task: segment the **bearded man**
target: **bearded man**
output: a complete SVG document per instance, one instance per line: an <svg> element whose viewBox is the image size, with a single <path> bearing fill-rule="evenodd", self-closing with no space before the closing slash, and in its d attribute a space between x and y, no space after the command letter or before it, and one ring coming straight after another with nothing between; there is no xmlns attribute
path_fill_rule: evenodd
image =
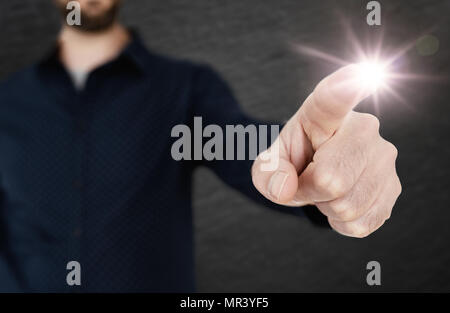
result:
<svg viewBox="0 0 450 313"><path fill-rule="evenodd" d="M57 0L56 4L62 13L63 25L55 48L44 60L10 77L0 87L0 287L1 291L80 292L195 292L192 211L192 174L198 166L207 166L232 187L276 210L301 216L306 214L316 222L323 221L338 232L347 236L364 237L379 228L389 216L401 189L395 168L396 148L378 135L378 119L371 115L354 112L352 108L371 92L349 83L358 71L357 65L349 65L326 77L285 125L271 149L254 160L174 160L171 156L171 131L175 125L192 125L194 117L202 117L204 125L266 125L243 113L226 83L210 67L164 57L148 51L135 32L127 30L118 20L119 0L80 0L81 25L69 26L66 22L68 0ZM268 170L263 165L269 152L275 152L277 166ZM67 275L71 269L77 270L78 279L71 279Z"/></svg>

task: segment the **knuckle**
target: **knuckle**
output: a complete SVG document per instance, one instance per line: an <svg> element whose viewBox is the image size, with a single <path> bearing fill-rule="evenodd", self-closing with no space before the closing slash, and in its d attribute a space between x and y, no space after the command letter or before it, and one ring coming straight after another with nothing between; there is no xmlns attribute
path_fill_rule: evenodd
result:
<svg viewBox="0 0 450 313"><path fill-rule="evenodd" d="M357 238L364 238L368 236L384 224L384 223L390 216L392 210L383 211L382 213L375 210L368 212L362 217L357 220L349 221L340 221L334 220L330 221L330 225L337 231L352 237Z"/></svg>
<svg viewBox="0 0 450 313"><path fill-rule="evenodd" d="M392 208L389 208L386 212L384 220L385 221L389 219L390 219L392 212Z"/></svg>
<svg viewBox="0 0 450 313"><path fill-rule="evenodd" d="M365 232L359 233L356 235L355 236L356 238L360 238L361 239L366 237L370 235L372 233L367 231Z"/></svg>
<svg viewBox="0 0 450 313"><path fill-rule="evenodd" d="M329 171L319 170L314 173L313 179L313 183L317 189L328 194L335 199L340 197L346 193L345 181L344 179L331 174Z"/></svg>
<svg viewBox="0 0 450 313"><path fill-rule="evenodd" d="M360 118L360 120L362 127L370 133L377 133L379 132L380 124L379 119L373 115L371 114L365 113L361 113Z"/></svg>
<svg viewBox="0 0 450 313"><path fill-rule="evenodd" d="M378 187L372 187L372 183L370 181L369 184L359 184L355 185L351 191L343 198L338 200L332 201L330 207L334 208L334 214L340 219L344 221L352 221L357 219L366 212L371 201L373 193Z"/></svg>
<svg viewBox="0 0 450 313"><path fill-rule="evenodd" d="M319 189L322 190L326 189L331 183L333 180L333 178L331 174L328 170L324 170L319 167L314 172L314 173L312 178L314 186Z"/></svg>
<svg viewBox="0 0 450 313"><path fill-rule="evenodd" d="M337 223L333 221L333 222L329 224L337 231L348 236L356 238L363 238L369 235L370 233L367 227L356 222L337 222Z"/></svg>
<svg viewBox="0 0 450 313"><path fill-rule="evenodd" d="M329 202L328 206L329 210L334 217L338 220L344 222L355 220L359 217L359 211L352 201L351 197L346 197L336 200Z"/></svg>
<svg viewBox="0 0 450 313"><path fill-rule="evenodd" d="M352 209L348 201L339 199L340 200L334 200L330 202L323 204L317 204L318 208L325 212L327 212L324 214L340 222L344 222L351 221L357 218L357 210Z"/></svg>
<svg viewBox="0 0 450 313"><path fill-rule="evenodd" d="M335 198L338 198L346 194L347 189L345 186L345 180L341 178L335 177L335 179L334 177L329 185L328 184L327 191L328 193Z"/></svg>
<svg viewBox="0 0 450 313"><path fill-rule="evenodd" d="M370 233L371 232L365 231L361 231L356 233L353 235L353 237L362 239L363 238L367 237Z"/></svg>
<svg viewBox="0 0 450 313"><path fill-rule="evenodd" d="M345 215L345 212L348 211L348 206L346 202L347 201L336 201L336 200L329 203L329 207L330 209L334 214L335 215L342 220L340 216Z"/></svg>
<svg viewBox="0 0 450 313"><path fill-rule="evenodd" d="M385 145L384 149L386 154L390 157L390 159L396 160L398 155L398 150L395 146L395 145L388 141L384 140L384 145Z"/></svg>
<svg viewBox="0 0 450 313"><path fill-rule="evenodd" d="M346 222L348 222L354 220L358 217L357 212L357 210L347 207L347 209L341 210L335 213L340 220Z"/></svg>
<svg viewBox="0 0 450 313"><path fill-rule="evenodd" d="M368 235L372 233L372 231L368 225L359 225L353 227L353 231L352 235L357 238L364 238L368 236Z"/></svg>
<svg viewBox="0 0 450 313"><path fill-rule="evenodd" d="M388 143L390 144L390 153L392 156L394 160L396 160L398 156L398 150L392 143Z"/></svg>
<svg viewBox="0 0 450 313"><path fill-rule="evenodd" d="M347 227L349 232L353 237L358 238L365 238L377 229L381 223L376 212L368 212L365 216L360 219L356 221L350 222L347 223Z"/></svg>
<svg viewBox="0 0 450 313"><path fill-rule="evenodd" d="M400 181L397 176L396 193L396 194L398 198L402 192L402 186Z"/></svg>

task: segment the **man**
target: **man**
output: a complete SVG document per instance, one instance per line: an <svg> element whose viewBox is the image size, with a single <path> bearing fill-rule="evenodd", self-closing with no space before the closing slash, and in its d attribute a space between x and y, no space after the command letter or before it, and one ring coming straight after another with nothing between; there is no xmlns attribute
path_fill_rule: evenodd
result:
<svg viewBox="0 0 450 313"><path fill-rule="evenodd" d="M197 165L209 166L225 182L249 196L280 211L301 215L304 210L312 217L311 208L327 217L330 226L343 235L363 237L378 229L388 217L401 189L395 169L396 148L379 136L377 119L370 115L353 112L352 108L369 93L360 86L348 83L358 70L356 65L346 66L323 80L283 128L273 147L258 157L255 162L218 160L175 161L171 156L171 129L178 124L192 125L194 117L202 117L204 125L263 125L242 113L226 84L208 67L170 59L148 52L135 34L129 32L116 20L119 0L81 0L81 26L63 24L56 50L40 63L8 79L0 88L0 185L2 194L0 228L0 289L8 291L194 291L192 215L191 208L191 176ZM66 278L69 261L77 261L81 270L81 284L71 285ZM268 155L277 157L276 167L269 169L264 167ZM57 0L65 20L67 0Z"/></svg>

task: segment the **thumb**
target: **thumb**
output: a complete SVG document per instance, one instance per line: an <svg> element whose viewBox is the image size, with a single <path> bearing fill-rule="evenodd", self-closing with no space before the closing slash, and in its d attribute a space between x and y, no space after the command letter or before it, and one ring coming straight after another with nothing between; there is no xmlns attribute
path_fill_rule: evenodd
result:
<svg viewBox="0 0 450 313"><path fill-rule="evenodd" d="M298 171L303 168L312 156L312 149L309 141L303 133L297 131L299 127L293 127L295 122L291 119L286 125L278 137L269 149L259 155L253 164L252 171L252 177L253 183L257 190L261 193L268 199L276 203L286 205L292 205L292 201L298 189ZM292 154L296 154L295 161L292 160ZM295 141L295 146L289 143Z"/></svg>

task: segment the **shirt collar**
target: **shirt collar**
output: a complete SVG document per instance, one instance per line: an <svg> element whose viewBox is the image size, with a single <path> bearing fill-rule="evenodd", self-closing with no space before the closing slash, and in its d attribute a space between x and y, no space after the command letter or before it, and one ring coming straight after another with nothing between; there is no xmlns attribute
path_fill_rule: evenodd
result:
<svg viewBox="0 0 450 313"><path fill-rule="evenodd" d="M145 74L151 55L147 48L146 48L139 35L134 29L130 29L131 40L125 47L122 51L117 58L108 63L112 63L123 60L129 61L132 66L140 73ZM59 58L59 45L55 44L54 46L43 60L38 64L40 68L57 67L61 67L62 65Z"/></svg>
<svg viewBox="0 0 450 313"><path fill-rule="evenodd" d="M144 73L146 70L148 65L149 59L150 54L147 48L146 48L139 35L135 30L130 30L131 40L128 44L124 49L118 58L122 57L132 61L136 68Z"/></svg>

